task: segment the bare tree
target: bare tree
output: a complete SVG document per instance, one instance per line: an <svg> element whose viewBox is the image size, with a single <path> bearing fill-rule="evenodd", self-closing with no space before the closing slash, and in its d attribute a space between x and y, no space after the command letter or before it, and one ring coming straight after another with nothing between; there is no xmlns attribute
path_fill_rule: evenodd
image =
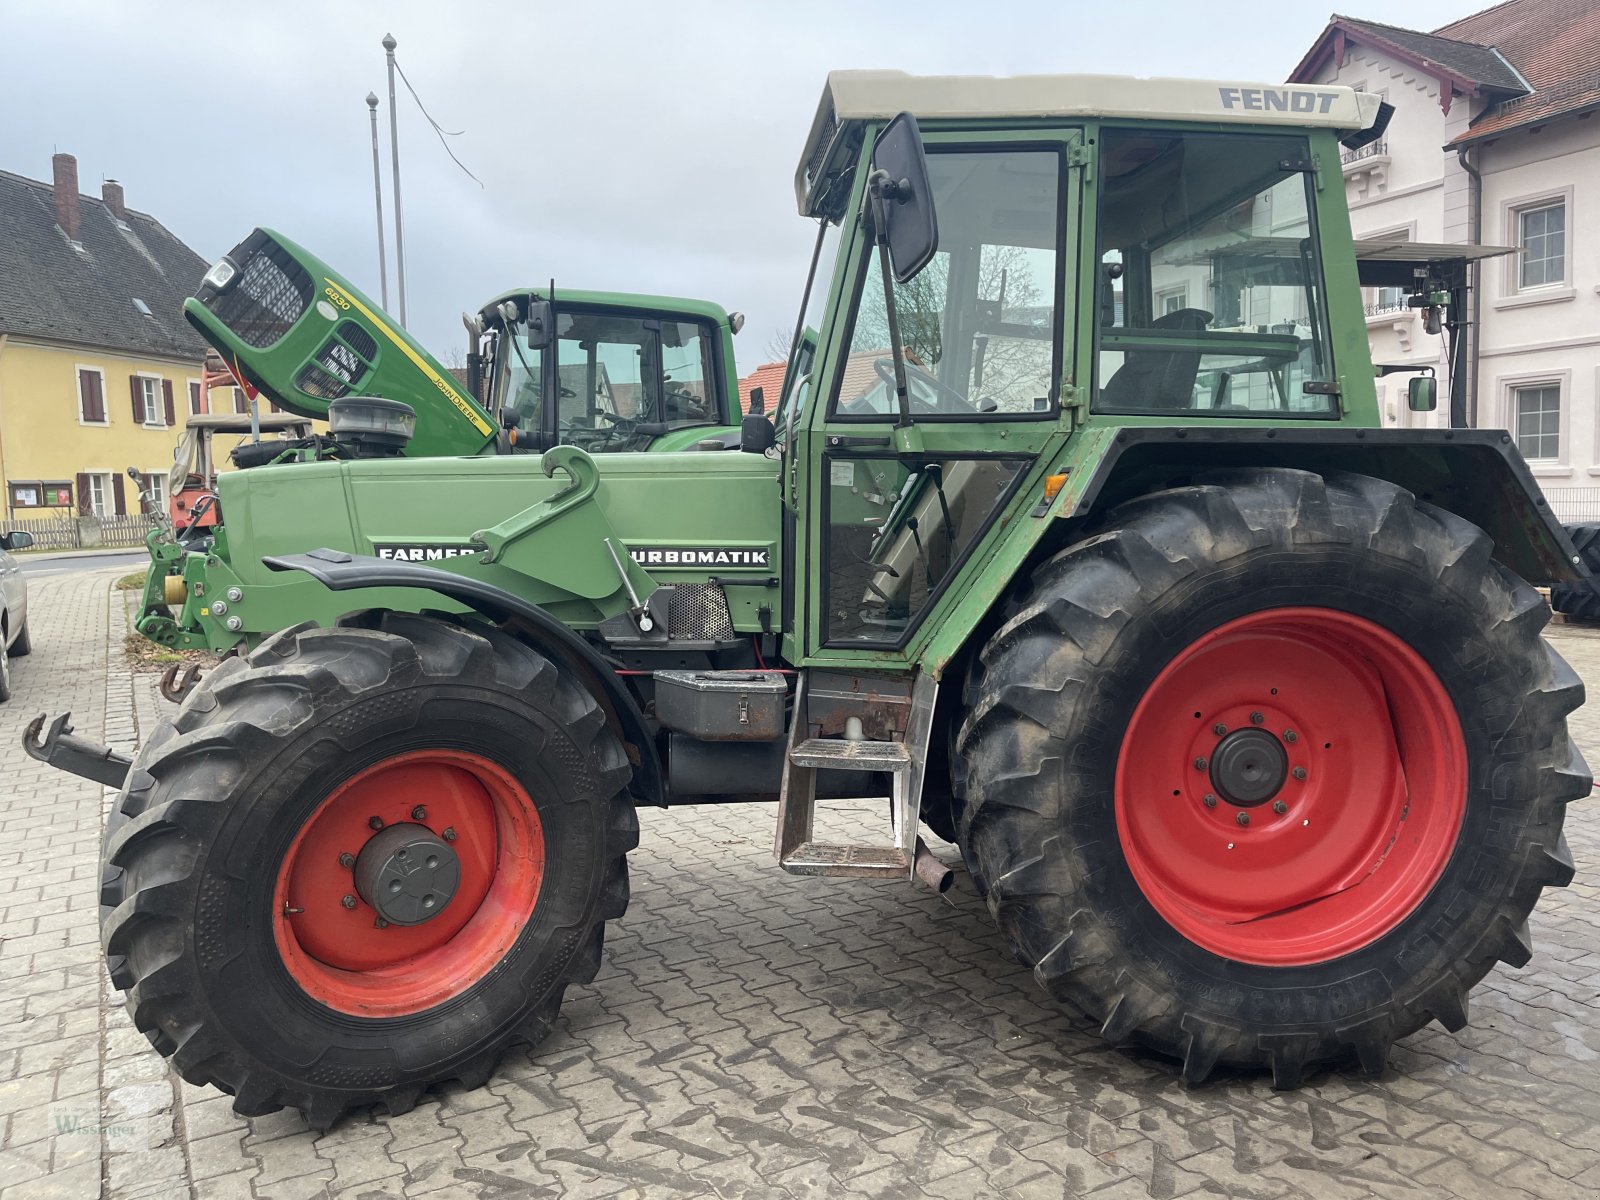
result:
<svg viewBox="0 0 1600 1200"><path fill-rule="evenodd" d="M1049 310L1048 300L1042 302L1029 247L986 244L980 254L975 312L960 323L974 333L973 378L942 381L960 391L994 398L1008 409L1030 406L1033 396L1048 393L1051 361L1051 333L1049 321L1039 322ZM895 304L902 346L915 363L937 375L946 331L956 326L947 310L950 256L940 252L913 280L895 286ZM888 351L889 335L881 279L875 266L866 279L853 339L852 352ZM1037 337L1018 332L1037 328Z"/></svg>
<svg viewBox="0 0 1600 1200"><path fill-rule="evenodd" d="M776 326L763 344L764 362L788 362L793 338L793 329Z"/></svg>

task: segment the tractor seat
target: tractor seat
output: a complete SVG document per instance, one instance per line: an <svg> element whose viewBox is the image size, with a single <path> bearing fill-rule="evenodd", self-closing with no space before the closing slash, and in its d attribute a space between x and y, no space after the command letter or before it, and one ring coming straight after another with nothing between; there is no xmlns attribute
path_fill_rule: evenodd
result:
<svg viewBox="0 0 1600 1200"><path fill-rule="evenodd" d="M1140 411L1189 409L1193 404L1193 391L1201 356L1199 350L1127 350L1123 363L1101 389L1099 406L1103 409ZM1213 318L1211 312L1187 307L1167 314L1155 320L1149 328L1155 331L1202 332Z"/></svg>

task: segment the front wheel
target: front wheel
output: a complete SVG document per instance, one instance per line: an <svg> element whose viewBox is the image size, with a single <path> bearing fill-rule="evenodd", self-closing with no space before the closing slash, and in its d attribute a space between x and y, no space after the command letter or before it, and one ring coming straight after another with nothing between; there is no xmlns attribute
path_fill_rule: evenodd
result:
<svg viewBox="0 0 1600 1200"><path fill-rule="evenodd" d="M588 981L598 967L605 921L621 916L628 899L625 853L638 842L624 749L591 696L536 650L490 627L390 612L366 627L296 627L219 666L152 737L132 769L118 810L125 819L108 837L101 928L114 983L125 991L135 1023L186 1079L235 1094L235 1110L249 1116L292 1105L322 1129L348 1109L378 1103L402 1113L431 1085L450 1079L481 1086L508 1045L544 1037L569 983Z"/></svg>
<svg viewBox="0 0 1600 1200"><path fill-rule="evenodd" d="M1089 1015L1111 1042L1135 1041L1182 1059L1185 1078L1199 1082L1217 1066L1270 1066L1277 1086L1295 1087L1309 1065L1354 1054L1369 1072L1382 1070L1390 1043L1436 1018L1453 1031L1466 1023L1467 993L1499 959L1523 966L1531 952L1526 920L1543 886L1569 883L1573 867L1560 831L1565 803L1589 793L1591 777L1564 724L1583 696L1582 683L1539 636L1549 613L1533 589L1490 559L1490 540L1477 528L1377 479L1261 469L1145 497L1110 513L1103 532L1040 566L1017 612L991 639L974 671L959 747L962 845L1008 940L1053 995Z"/></svg>

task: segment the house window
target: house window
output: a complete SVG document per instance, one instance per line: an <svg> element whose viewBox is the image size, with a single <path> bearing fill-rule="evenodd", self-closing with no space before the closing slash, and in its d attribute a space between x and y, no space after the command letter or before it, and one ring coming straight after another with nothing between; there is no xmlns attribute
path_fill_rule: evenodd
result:
<svg viewBox="0 0 1600 1200"><path fill-rule="evenodd" d="M89 474L85 476L88 483L88 509L95 517L105 517L111 515L111 507L110 503L111 489L108 474Z"/></svg>
<svg viewBox="0 0 1600 1200"><path fill-rule="evenodd" d="M153 515L166 512L167 506L167 477L164 469L159 468L141 473L141 499L145 510Z"/></svg>
<svg viewBox="0 0 1600 1200"><path fill-rule="evenodd" d="M168 425L164 381L158 377L140 375L131 377L133 412L135 422L149 428L160 428Z"/></svg>
<svg viewBox="0 0 1600 1200"><path fill-rule="evenodd" d="M1563 284L1566 277L1566 207L1563 201L1517 211L1517 244L1520 250L1518 287L1524 289Z"/></svg>
<svg viewBox="0 0 1600 1200"><path fill-rule="evenodd" d="M1558 383L1545 383L1535 385L1514 387L1511 392L1513 421L1518 448L1527 460L1558 460L1560 456L1561 412L1561 389Z"/></svg>
<svg viewBox="0 0 1600 1200"><path fill-rule="evenodd" d="M237 414L247 414L249 410L248 399L243 389L239 387L232 388L234 411Z"/></svg>
<svg viewBox="0 0 1600 1200"><path fill-rule="evenodd" d="M189 380L187 385L188 395L188 411L190 416L201 415L204 411L201 384L196 380Z"/></svg>
<svg viewBox="0 0 1600 1200"><path fill-rule="evenodd" d="M84 424L108 424L104 396L103 375L97 368L78 368L78 377L79 419Z"/></svg>
<svg viewBox="0 0 1600 1200"><path fill-rule="evenodd" d="M1188 290L1186 286L1157 292L1154 297L1158 317L1173 314L1181 311L1188 307Z"/></svg>

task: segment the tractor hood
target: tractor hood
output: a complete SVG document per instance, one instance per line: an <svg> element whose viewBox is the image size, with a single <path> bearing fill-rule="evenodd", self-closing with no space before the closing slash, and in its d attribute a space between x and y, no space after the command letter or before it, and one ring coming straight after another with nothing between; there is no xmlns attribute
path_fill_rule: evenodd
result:
<svg viewBox="0 0 1600 1200"><path fill-rule="evenodd" d="M193 590L178 621L186 644L205 644L220 650L308 618L328 625L352 610L383 606L415 608L416 600L365 591L331 593L305 576L272 571L261 560L324 548L383 559L432 565L502 587L577 629L592 629L613 613L619 563L595 529L608 529L641 594L666 584L714 585L725 597L733 627L742 633L770 628L778 605L780 507L776 502L778 463L762 455L728 452L683 454L619 453L590 457L567 446L557 453L582 460L580 472L545 471L547 456L365 460L268 466L222 475L218 489L226 522L212 555L189 555L184 573ZM485 564L483 544L511 546ZM236 589L239 599L215 607L215 598ZM459 608L442 599L428 607Z"/></svg>
<svg viewBox="0 0 1600 1200"><path fill-rule="evenodd" d="M326 419L330 402L351 395L375 395L409 404L417 413L417 430L405 453L412 457L476 454L494 441L496 426L491 414L467 392L467 388L373 301L318 258L273 231L258 228L208 271L198 291L183 307L187 321L217 350L237 380L289 412L316 419Z"/></svg>

